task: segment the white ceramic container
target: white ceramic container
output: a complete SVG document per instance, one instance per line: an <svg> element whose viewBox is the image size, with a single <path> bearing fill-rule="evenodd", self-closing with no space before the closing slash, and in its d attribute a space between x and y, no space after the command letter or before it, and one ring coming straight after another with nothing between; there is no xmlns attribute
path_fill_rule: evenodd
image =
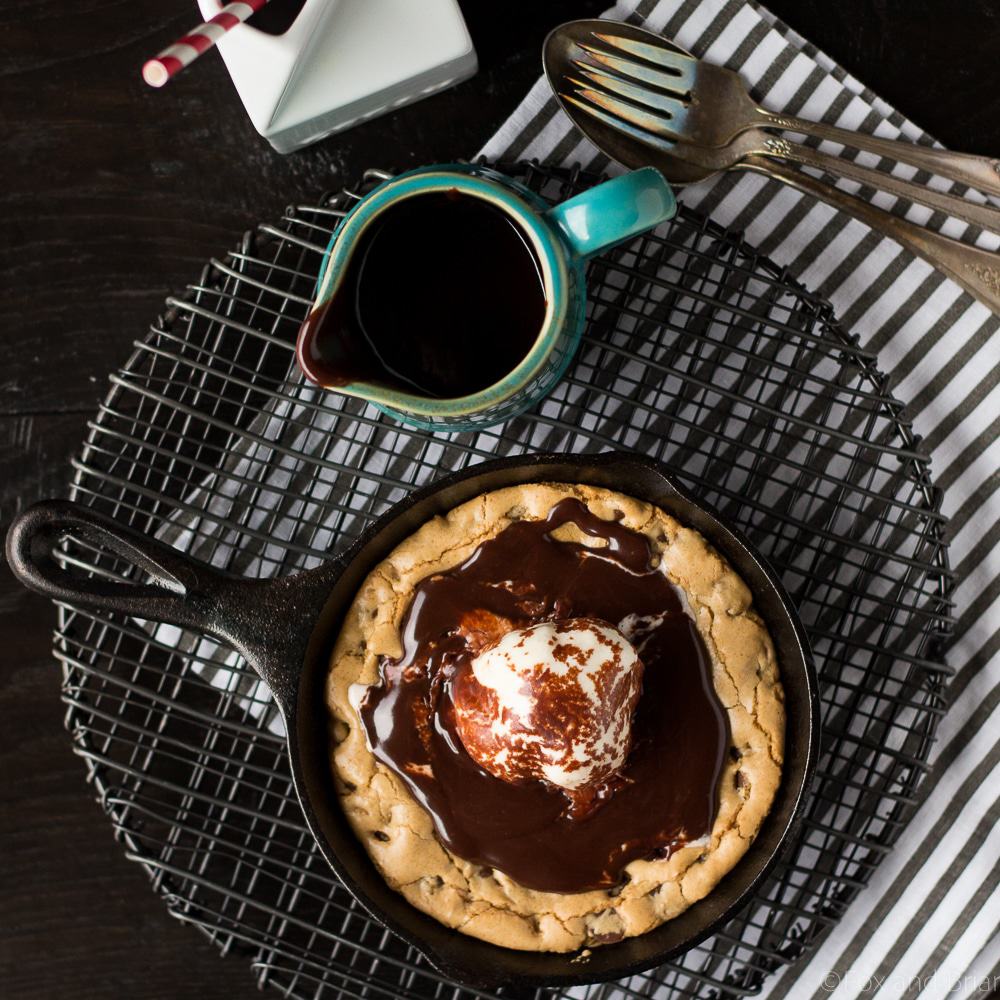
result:
<svg viewBox="0 0 1000 1000"><path fill-rule="evenodd" d="M253 125L279 153L291 152L331 134L451 86L475 74L478 60L456 0L308 0L285 34L271 35L244 24L232 29L217 45ZM225 5L219 0L198 0L201 15L206 21Z"/></svg>

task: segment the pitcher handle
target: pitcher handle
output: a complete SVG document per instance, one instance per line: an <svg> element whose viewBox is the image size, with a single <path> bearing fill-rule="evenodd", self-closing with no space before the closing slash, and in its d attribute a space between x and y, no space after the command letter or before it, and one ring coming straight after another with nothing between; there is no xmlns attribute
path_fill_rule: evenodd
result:
<svg viewBox="0 0 1000 1000"><path fill-rule="evenodd" d="M676 213L676 201L671 187L659 171L652 167L645 167L604 182L550 209L545 216L561 233L576 256L585 259L595 256L674 217Z"/></svg>

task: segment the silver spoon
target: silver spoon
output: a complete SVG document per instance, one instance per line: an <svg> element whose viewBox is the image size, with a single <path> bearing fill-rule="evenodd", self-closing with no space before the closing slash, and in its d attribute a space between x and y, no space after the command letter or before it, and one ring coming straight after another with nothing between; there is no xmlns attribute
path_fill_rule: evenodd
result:
<svg viewBox="0 0 1000 1000"><path fill-rule="evenodd" d="M847 173L843 165L848 162L850 178L967 218L973 203L874 171L755 129L736 131L727 145L706 145L696 141L712 111L697 88L696 66L702 65L684 50L649 31L617 22L589 20L572 22L555 29L547 39L542 53L547 79L570 118L606 155L628 167L654 165L675 185L700 182L724 170L749 170L773 177L825 201L887 235L937 267L994 311L1000 313L1000 256L925 229L790 166L781 160L809 164L828 172ZM652 64L649 57L634 56L646 46L678 54L673 95L685 87L689 104L698 106L698 116L677 114L669 103L662 62ZM628 58L613 54L614 64L592 58L595 51L605 57L609 50L628 51ZM994 225L992 206L975 205ZM684 124L701 119L702 124L689 133Z"/></svg>

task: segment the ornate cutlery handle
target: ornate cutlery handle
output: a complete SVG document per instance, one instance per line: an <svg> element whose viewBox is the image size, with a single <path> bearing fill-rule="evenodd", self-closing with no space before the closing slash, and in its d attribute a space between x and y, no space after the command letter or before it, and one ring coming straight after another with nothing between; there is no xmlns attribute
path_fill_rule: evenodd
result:
<svg viewBox="0 0 1000 1000"><path fill-rule="evenodd" d="M1000 255L971 246L922 228L887 212L792 167L764 156L749 155L734 168L754 171L776 179L828 203L849 214L877 231L883 232L913 253L922 257L953 280L994 312L1000 315Z"/></svg>
<svg viewBox="0 0 1000 1000"><path fill-rule="evenodd" d="M751 148L746 149L748 153L764 155L816 168L857 182L861 184L878 188L903 199L929 207L1000 235L1000 209L992 205L973 202L861 165L842 157L829 155L813 148L756 130L743 134L754 139Z"/></svg>
<svg viewBox="0 0 1000 1000"><path fill-rule="evenodd" d="M812 122L790 116L783 116L758 107L762 127L778 128L840 143L852 148L869 152L918 167L945 178L968 185L988 194L1000 195L1000 160L978 155L958 153L947 150L928 147L905 141L877 137L822 123Z"/></svg>

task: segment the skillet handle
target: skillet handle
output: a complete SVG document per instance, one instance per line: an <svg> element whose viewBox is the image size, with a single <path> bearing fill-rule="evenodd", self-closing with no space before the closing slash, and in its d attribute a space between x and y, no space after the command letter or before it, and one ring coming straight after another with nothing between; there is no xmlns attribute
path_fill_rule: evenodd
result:
<svg viewBox="0 0 1000 1000"><path fill-rule="evenodd" d="M116 612L145 620L168 623L210 635L238 651L269 687L289 726L294 715L302 665L324 637L316 625L331 590L346 565L343 557L334 559L314 570L272 580L252 580L225 573L84 506L65 500L48 500L28 508L15 519L6 537L6 557L17 579L28 588L50 598L96 610ZM74 576L56 562L55 553L62 538L68 535L123 558L152 577L152 582L144 584Z"/></svg>
<svg viewBox="0 0 1000 1000"><path fill-rule="evenodd" d="M63 500L47 500L31 506L15 518L6 538L6 556L13 573L27 588L58 601L194 629L224 638L217 626L217 612L226 590L243 582L184 555L152 537L146 536L82 505ZM153 582L143 584L77 576L60 566L55 557L58 545L67 535L121 557L153 577Z"/></svg>

